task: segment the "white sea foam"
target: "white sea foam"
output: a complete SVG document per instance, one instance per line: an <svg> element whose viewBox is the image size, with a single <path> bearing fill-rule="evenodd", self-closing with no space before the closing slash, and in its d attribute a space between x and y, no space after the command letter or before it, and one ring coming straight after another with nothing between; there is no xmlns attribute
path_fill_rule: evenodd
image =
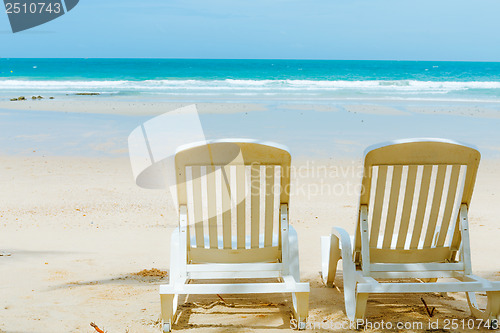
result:
<svg viewBox="0 0 500 333"><path fill-rule="evenodd" d="M238 80L234 79L218 80L148 80L140 81L118 80L94 80L90 81L80 80L24 80L0 79L0 91L37 91L70 92L79 91L117 92L124 91L151 92L167 92L214 91L229 92L233 91L287 93L312 91L323 92L335 91L370 92L435 93L442 93L467 90L483 90L500 89L500 82L492 81L487 82L475 81L445 81L441 82L433 81L401 80L371 80L355 81L339 80L335 81L293 80Z"/></svg>

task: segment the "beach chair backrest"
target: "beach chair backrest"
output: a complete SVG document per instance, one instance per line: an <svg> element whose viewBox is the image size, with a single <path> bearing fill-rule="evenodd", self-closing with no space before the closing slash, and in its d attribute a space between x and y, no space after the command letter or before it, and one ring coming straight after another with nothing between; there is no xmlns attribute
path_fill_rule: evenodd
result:
<svg viewBox="0 0 500 333"><path fill-rule="evenodd" d="M252 262L275 262L281 260L280 219L278 215L280 204L288 204L289 198L290 170L291 156L285 147L270 143L260 143L254 140L234 139L209 141L182 148L175 155L178 204L187 206L188 216L188 260L193 263L200 262L223 263Z"/></svg>
<svg viewBox="0 0 500 333"><path fill-rule="evenodd" d="M370 147L365 154L364 171L360 201L360 207L368 207L367 237L361 237L362 228L359 221L356 229L355 252L360 252L362 246L369 246L370 263L411 263L451 261L458 250L461 240L459 225L457 221L461 204L469 205L473 191L480 155L476 149L453 141L441 139L407 139ZM362 238L368 243L362 245Z"/></svg>

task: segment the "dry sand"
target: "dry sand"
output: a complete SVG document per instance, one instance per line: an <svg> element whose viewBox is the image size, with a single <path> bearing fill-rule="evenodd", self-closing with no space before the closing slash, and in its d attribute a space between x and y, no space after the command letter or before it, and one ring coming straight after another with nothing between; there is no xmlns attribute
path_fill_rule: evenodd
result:
<svg viewBox="0 0 500 333"><path fill-rule="evenodd" d="M168 282L168 277L150 276L147 271L153 268L169 271L169 236L176 223L175 212L167 191L139 189L133 182L128 158L15 157L0 157L1 206L0 211L0 251L11 252L11 256L0 256L0 332L96 332L91 322L107 332L160 332L158 284ZM311 283L309 323L324 327L313 331L344 331L336 326L347 321L344 311L341 275L338 281L338 289L325 288L320 279L319 236L327 234L332 225L342 226L353 233L358 199L355 192L307 197L298 190L291 198L291 223L298 231L302 280ZM189 296L174 327L178 331L237 332L289 332L291 298L283 295L237 296L223 296L227 303L236 303L235 307L211 304L219 299L215 296ZM500 281L500 259L496 252L500 229L497 212L500 183L499 161L485 160L481 166L470 212L473 271L480 276ZM369 321L422 322L427 326L428 320L471 319L463 294L451 293L445 297L437 294L374 296L369 299L367 313ZM329 184L342 184L346 188L357 185L360 180L357 171L324 180ZM315 165L359 169L360 160L344 160L331 165L326 161L315 161ZM318 184L322 179L314 178L291 180L299 185ZM420 297L437 310L433 318L428 318ZM484 305L485 297L479 296L479 302Z"/></svg>

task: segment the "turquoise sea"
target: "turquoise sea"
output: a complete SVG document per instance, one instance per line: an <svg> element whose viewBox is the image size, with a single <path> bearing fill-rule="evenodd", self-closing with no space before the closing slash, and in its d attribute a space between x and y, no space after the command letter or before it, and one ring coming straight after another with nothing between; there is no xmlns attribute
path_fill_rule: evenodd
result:
<svg viewBox="0 0 500 333"><path fill-rule="evenodd" d="M71 94L79 92L97 92L103 95L142 97L154 99L181 100L207 100L220 99L225 100L268 99L274 100L289 99L321 100L352 99L411 99L459 101L464 100L500 100L500 63L476 62L371 61L266 60L211 60L189 59L16 59L0 58L0 96L5 97L18 94Z"/></svg>

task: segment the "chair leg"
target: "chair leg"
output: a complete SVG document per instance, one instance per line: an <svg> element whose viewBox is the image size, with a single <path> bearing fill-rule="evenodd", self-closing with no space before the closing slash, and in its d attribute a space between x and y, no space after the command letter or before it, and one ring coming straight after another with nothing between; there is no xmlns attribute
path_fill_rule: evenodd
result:
<svg viewBox="0 0 500 333"><path fill-rule="evenodd" d="M297 330L304 330L306 327L306 321L308 313L309 307L309 292L298 292L296 293L292 293L293 308L294 312L294 316L298 323Z"/></svg>
<svg viewBox="0 0 500 333"><path fill-rule="evenodd" d="M289 226L288 236L289 242L289 246L288 244L289 250L288 264L289 274L292 275L296 282L300 282L300 272L299 261L298 242L298 238L297 233L293 227Z"/></svg>
<svg viewBox="0 0 500 333"><path fill-rule="evenodd" d="M170 262L169 279L170 283L180 278L180 274L179 267L183 264L180 260L179 245L179 228L177 228L171 233L170 250Z"/></svg>
<svg viewBox="0 0 500 333"><path fill-rule="evenodd" d="M355 315L356 321L359 320L364 320L368 297L370 295L367 293L358 293L356 297L356 310Z"/></svg>
<svg viewBox="0 0 500 333"><path fill-rule="evenodd" d="M346 313L350 321L355 322L359 320L364 320L369 293L357 293L355 290L357 284L348 283L344 282L344 291L345 305Z"/></svg>
<svg viewBox="0 0 500 333"><path fill-rule="evenodd" d="M333 287L336 274L337 266L338 261L341 259L341 252L339 244L339 239L334 235L328 236L321 236L321 248L322 270L322 276L324 284L329 287Z"/></svg>
<svg viewBox="0 0 500 333"><path fill-rule="evenodd" d="M163 332L170 332L172 328L173 321L177 308L178 295L170 294L160 294L161 302L161 316L163 323Z"/></svg>
<svg viewBox="0 0 500 333"><path fill-rule="evenodd" d="M500 318L500 291L487 291L487 306L485 310L479 309L474 292L466 292L468 302L472 315L477 318L485 320L495 321L495 323L491 322L491 326L498 326L498 321Z"/></svg>

